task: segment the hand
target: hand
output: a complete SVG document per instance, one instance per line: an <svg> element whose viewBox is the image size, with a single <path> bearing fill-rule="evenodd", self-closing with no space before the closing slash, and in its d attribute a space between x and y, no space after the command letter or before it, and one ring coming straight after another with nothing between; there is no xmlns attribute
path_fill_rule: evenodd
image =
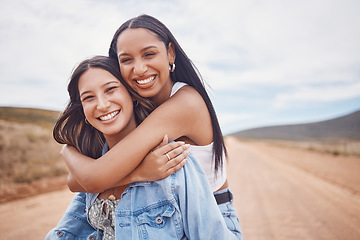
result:
<svg viewBox="0 0 360 240"><path fill-rule="evenodd" d="M162 179L167 177L174 173L185 165L186 161L186 157L190 154L190 150L186 150L191 146L182 142L174 142L167 144L168 140L166 135L161 143L149 153L147 155L140 165L135 169L133 173L136 179L141 179L137 181L154 181Z"/></svg>
<svg viewBox="0 0 360 240"><path fill-rule="evenodd" d="M168 144L168 137L166 134L163 139L159 145L155 147L152 151L156 151L155 150L160 148L161 147L166 146L164 145Z"/></svg>

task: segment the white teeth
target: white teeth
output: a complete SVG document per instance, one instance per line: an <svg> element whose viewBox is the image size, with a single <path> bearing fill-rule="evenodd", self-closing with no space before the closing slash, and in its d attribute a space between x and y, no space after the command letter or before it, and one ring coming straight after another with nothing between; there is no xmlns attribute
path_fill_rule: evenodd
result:
<svg viewBox="0 0 360 240"><path fill-rule="evenodd" d="M153 76L146 79L142 80L137 80L136 82L141 85L144 84L145 84L149 83L155 79L155 76Z"/></svg>
<svg viewBox="0 0 360 240"><path fill-rule="evenodd" d="M119 113L119 111L115 111L117 112L113 112L107 115L99 117L101 118L99 119L103 121L110 120L111 119Z"/></svg>

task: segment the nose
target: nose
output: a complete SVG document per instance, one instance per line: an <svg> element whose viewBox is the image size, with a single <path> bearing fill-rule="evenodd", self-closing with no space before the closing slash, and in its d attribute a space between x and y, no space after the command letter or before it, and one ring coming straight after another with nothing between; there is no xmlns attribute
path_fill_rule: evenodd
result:
<svg viewBox="0 0 360 240"><path fill-rule="evenodd" d="M133 68L134 73L138 76L142 76L147 72L148 68L146 64L142 61L137 61L134 66L134 70Z"/></svg>
<svg viewBox="0 0 360 240"><path fill-rule="evenodd" d="M98 102L97 106L97 110L103 111L107 110L110 106L110 102L108 100L104 99L100 99Z"/></svg>

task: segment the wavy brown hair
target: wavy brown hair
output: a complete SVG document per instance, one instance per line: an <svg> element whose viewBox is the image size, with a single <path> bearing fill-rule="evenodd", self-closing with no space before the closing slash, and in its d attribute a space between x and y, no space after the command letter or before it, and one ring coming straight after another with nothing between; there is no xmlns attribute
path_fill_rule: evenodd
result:
<svg viewBox="0 0 360 240"><path fill-rule="evenodd" d="M93 158L97 158L101 156L101 151L105 142L105 139L102 133L95 128L85 122L85 117L80 97L78 85L80 77L90 68L100 68L106 70L119 80L127 89L134 100L134 112L137 125L143 121L154 108L150 101L143 98L132 89L122 78L117 61L105 56L95 56L95 57L82 61L75 69L73 72L68 85L68 91L70 100L65 109L58 118L53 130L53 136L56 141L61 144L67 144L73 146L80 152L85 155Z"/></svg>

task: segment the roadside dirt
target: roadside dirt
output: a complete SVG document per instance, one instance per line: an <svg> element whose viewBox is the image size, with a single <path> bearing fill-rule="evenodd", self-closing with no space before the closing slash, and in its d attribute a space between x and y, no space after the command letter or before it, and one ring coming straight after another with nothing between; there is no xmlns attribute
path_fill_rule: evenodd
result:
<svg viewBox="0 0 360 240"><path fill-rule="evenodd" d="M356 240L360 239L360 157L353 157L337 156L287 147L282 147L261 142L243 142L228 137L226 141L229 157L228 170L230 186L235 196L234 201L244 233L244 240L280 240L299 239L333 240L337 239ZM74 195L64 185L63 189L1 204L0 205L0 239L43 239L48 231L57 224Z"/></svg>

